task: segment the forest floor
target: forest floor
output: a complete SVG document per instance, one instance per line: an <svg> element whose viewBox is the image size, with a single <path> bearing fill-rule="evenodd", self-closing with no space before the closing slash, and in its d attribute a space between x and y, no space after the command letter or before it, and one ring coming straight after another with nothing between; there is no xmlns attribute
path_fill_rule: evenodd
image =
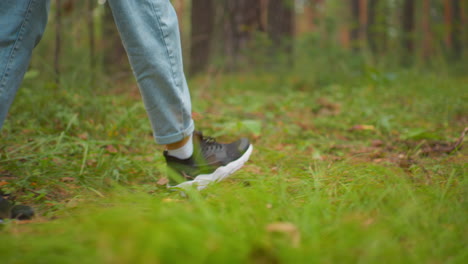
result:
<svg viewBox="0 0 468 264"><path fill-rule="evenodd" d="M94 90L77 79L66 80L60 89L33 76L26 79L1 133L0 144L0 191L19 202L30 205L36 210L36 217L29 221L7 221L0 226L0 263L330 263L466 263L468 259L468 199L467 150L463 147L463 132L468 125L467 77L411 71L388 74L376 72L356 77L352 82L341 81L321 83L312 78L291 74L253 74L206 76L192 80L193 114L198 129L222 142L246 135L254 142L254 152L246 166L227 180L184 197L165 188L165 165L160 147L153 143L150 127L137 89L132 82L123 82L112 88Z"/></svg>

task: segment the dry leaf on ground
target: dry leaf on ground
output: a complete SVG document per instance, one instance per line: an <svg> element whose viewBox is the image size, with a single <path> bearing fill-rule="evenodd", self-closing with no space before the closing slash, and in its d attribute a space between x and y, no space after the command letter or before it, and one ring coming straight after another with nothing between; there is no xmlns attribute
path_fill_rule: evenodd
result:
<svg viewBox="0 0 468 264"><path fill-rule="evenodd" d="M293 223L287 222L276 222L269 224L265 227L268 232L275 233L281 233L287 235L290 239L293 247L298 247L301 239L299 230Z"/></svg>
<svg viewBox="0 0 468 264"><path fill-rule="evenodd" d="M166 178L160 178L157 182L158 185L164 185L164 186L168 184L169 182L170 181Z"/></svg>

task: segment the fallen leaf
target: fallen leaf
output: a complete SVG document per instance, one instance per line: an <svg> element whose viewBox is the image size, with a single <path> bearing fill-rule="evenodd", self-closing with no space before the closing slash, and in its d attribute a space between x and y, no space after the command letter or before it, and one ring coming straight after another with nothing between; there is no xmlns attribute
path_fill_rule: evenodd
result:
<svg viewBox="0 0 468 264"><path fill-rule="evenodd" d="M357 130L375 130L375 127L373 125L369 125L362 124L358 125L353 126L350 130L354 131Z"/></svg>
<svg viewBox="0 0 468 264"><path fill-rule="evenodd" d="M276 222L269 224L265 227L268 232L275 233L281 233L287 235L291 241L292 246L294 247L298 247L301 239L299 230L293 223L287 222Z"/></svg>
<svg viewBox="0 0 468 264"><path fill-rule="evenodd" d="M106 149L109 153L116 153L118 152L116 148L112 145L108 145L107 144Z"/></svg>
<svg viewBox="0 0 468 264"><path fill-rule="evenodd" d="M160 185L164 186L168 184L169 182L170 181L166 178L160 178L157 182L158 185Z"/></svg>
<svg viewBox="0 0 468 264"><path fill-rule="evenodd" d="M86 200L82 199L76 197L71 199L65 204L66 207L71 208L77 207L79 205L84 203L85 201Z"/></svg>
<svg viewBox="0 0 468 264"><path fill-rule="evenodd" d="M60 181L63 182L72 182L76 181L76 178L72 177L64 177L60 178Z"/></svg>
<svg viewBox="0 0 468 264"><path fill-rule="evenodd" d="M364 224L362 225L366 227L369 226L375 222L376 221L372 218L370 218L366 219L362 224Z"/></svg>
<svg viewBox="0 0 468 264"><path fill-rule="evenodd" d="M91 167L95 167L97 165L97 161L94 159L90 159L86 161L86 165Z"/></svg>
<svg viewBox="0 0 468 264"><path fill-rule="evenodd" d="M0 187L3 186L8 185L6 184L10 184L8 182L4 181L0 181Z"/></svg>
<svg viewBox="0 0 468 264"><path fill-rule="evenodd" d="M320 108L317 114L320 115L337 115L340 113L341 109L341 108L340 104L332 102L325 98L320 98L316 101Z"/></svg>
<svg viewBox="0 0 468 264"><path fill-rule="evenodd" d="M371 144L373 147L380 147L384 145L384 142L381 140L373 140Z"/></svg>
<svg viewBox="0 0 468 264"><path fill-rule="evenodd" d="M180 202L181 200L169 198L165 198L161 200L164 202L168 202L166 203L175 202Z"/></svg>
<svg viewBox="0 0 468 264"><path fill-rule="evenodd" d="M262 174L262 168L258 166L252 165L250 166L246 166L244 171L253 173L259 175L257 174Z"/></svg>
<svg viewBox="0 0 468 264"><path fill-rule="evenodd" d="M87 140L89 135L87 134L89 133L84 132L86 133L82 133L77 135L78 137L79 138L83 140Z"/></svg>

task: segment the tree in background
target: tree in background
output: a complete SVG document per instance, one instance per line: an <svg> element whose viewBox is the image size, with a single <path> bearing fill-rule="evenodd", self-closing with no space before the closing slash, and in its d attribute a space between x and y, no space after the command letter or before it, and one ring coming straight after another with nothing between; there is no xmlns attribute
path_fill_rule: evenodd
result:
<svg viewBox="0 0 468 264"><path fill-rule="evenodd" d="M190 74L193 75L205 70L208 65L212 47L211 48L211 43L213 36L214 24L214 8L212 0L192 0L191 21L192 28L191 33L190 56Z"/></svg>
<svg viewBox="0 0 468 264"><path fill-rule="evenodd" d="M368 3L368 10L367 8L368 13L367 18L368 16L368 24L366 28L367 30L366 34L369 48L373 54L377 54L379 51L379 38L381 41L385 38L385 34L382 34L382 29L380 19L381 18L377 15L378 9L379 0L369 0Z"/></svg>
<svg viewBox="0 0 468 264"><path fill-rule="evenodd" d="M359 51L361 48L362 43L361 34L361 27L360 18L362 14L362 11L361 0L352 0L348 3L350 4L351 14L351 27L349 37L350 35L351 46L354 52L355 51Z"/></svg>
<svg viewBox="0 0 468 264"><path fill-rule="evenodd" d="M462 42L461 44L462 36L462 13L460 0L444 0L445 10L446 32L446 43L451 59L457 59L461 57L462 53Z"/></svg>
<svg viewBox="0 0 468 264"><path fill-rule="evenodd" d="M109 75L111 75L116 78L127 77L131 75L131 71L127 56L119 35L117 28L114 21L110 6L107 1L106 3L105 12L104 12L102 24L102 33L105 37L101 39L101 43L104 51L103 55L104 71Z"/></svg>
<svg viewBox="0 0 468 264"><path fill-rule="evenodd" d="M272 41L273 45L273 53L283 53L287 54L289 58L288 61L291 63L292 58L291 57L293 48L292 41L294 33L294 18L295 20L294 11L294 0L269 0L268 4L267 17L267 31L269 36Z"/></svg>
<svg viewBox="0 0 468 264"><path fill-rule="evenodd" d="M373 62L396 63L402 55L404 63L415 62L429 63L433 58L439 58L445 54L448 62L463 59L464 48L468 42L468 1L461 0L297 0L173 0L174 6L178 12L182 39L190 36L191 45L183 45L186 49L186 62L190 62L188 73L195 74L203 72L215 61L219 69L236 70L248 64L254 67L268 63L272 63L281 67L288 65L282 60L270 60L278 58L277 54L287 54L290 62L294 61L293 52L294 45L310 41L306 49L321 51L325 49L333 54L335 49L345 53L350 47L356 57L372 54ZM77 59L89 64L90 71L103 69L107 76L118 74L122 77L131 76L130 68L109 8L103 1L56 0L52 2L50 29L53 33L46 37L49 44L39 48L49 57L53 58L51 72L59 83L60 73L64 74L77 65ZM62 49L73 45L74 49ZM415 60L416 56L420 56L422 60ZM293 38L301 40L293 42ZM296 46L298 50L303 46Z"/></svg>
<svg viewBox="0 0 468 264"><path fill-rule="evenodd" d="M94 72L96 68L95 43L95 24L93 12L95 7L95 1L91 0L87 0L87 23L89 42L90 67L91 77L91 81L94 82Z"/></svg>
<svg viewBox="0 0 468 264"><path fill-rule="evenodd" d="M378 15L377 8L379 1L375 0L350 0L351 20L351 29L349 34L351 43L352 50L356 52L361 50L367 47L367 43L372 51L376 51L377 47L378 39L383 38L384 40L385 36L377 33L382 33L381 28L381 23L376 23L381 20Z"/></svg>
<svg viewBox="0 0 468 264"><path fill-rule="evenodd" d="M224 52L226 61L226 67L229 71L238 68L239 62L244 60L243 56L241 52L247 48L249 42L252 38L252 34L261 28L261 1L241 0L225 0L224 7L225 12L224 17L224 34L223 32L224 40Z"/></svg>
<svg viewBox="0 0 468 264"><path fill-rule="evenodd" d="M404 0L402 14L402 44L404 51L403 63L407 64L411 62L411 56L413 55L414 47L414 38L415 18L414 16L415 4L414 0Z"/></svg>
<svg viewBox="0 0 468 264"><path fill-rule="evenodd" d="M423 33L422 46L422 56L425 61L427 61L431 55L432 53L432 42L433 36L431 28L431 7L430 0L423 0L422 15L422 29Z"/></svg>

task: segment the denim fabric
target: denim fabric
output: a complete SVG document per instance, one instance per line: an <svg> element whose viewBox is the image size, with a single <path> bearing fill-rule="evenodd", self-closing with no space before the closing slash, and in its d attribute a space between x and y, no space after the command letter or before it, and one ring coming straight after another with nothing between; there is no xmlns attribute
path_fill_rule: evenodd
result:
<svg viewBox="0 0 468 264"><path fill-rule="evenodd" d="M169 0L108 0L119 31L142 96L153 130L156 141L161 144L167 144L179 141L193 132L194 124L191 115L191 105L190 96L183 70L182 57L178 24L176 14ZM39 40L43 32L47 20L48 0L0 0L0 128L29 63L32 50Z"/></svg>
<svg viewBox="0 0 468 264"><path fill-rule="evenodd" d="M32 51L39 41L44 31L47 21L47 15L49 7L49 0L0 0L0 129L1 129L9 108L20 85L29 63Z"/></svg>

